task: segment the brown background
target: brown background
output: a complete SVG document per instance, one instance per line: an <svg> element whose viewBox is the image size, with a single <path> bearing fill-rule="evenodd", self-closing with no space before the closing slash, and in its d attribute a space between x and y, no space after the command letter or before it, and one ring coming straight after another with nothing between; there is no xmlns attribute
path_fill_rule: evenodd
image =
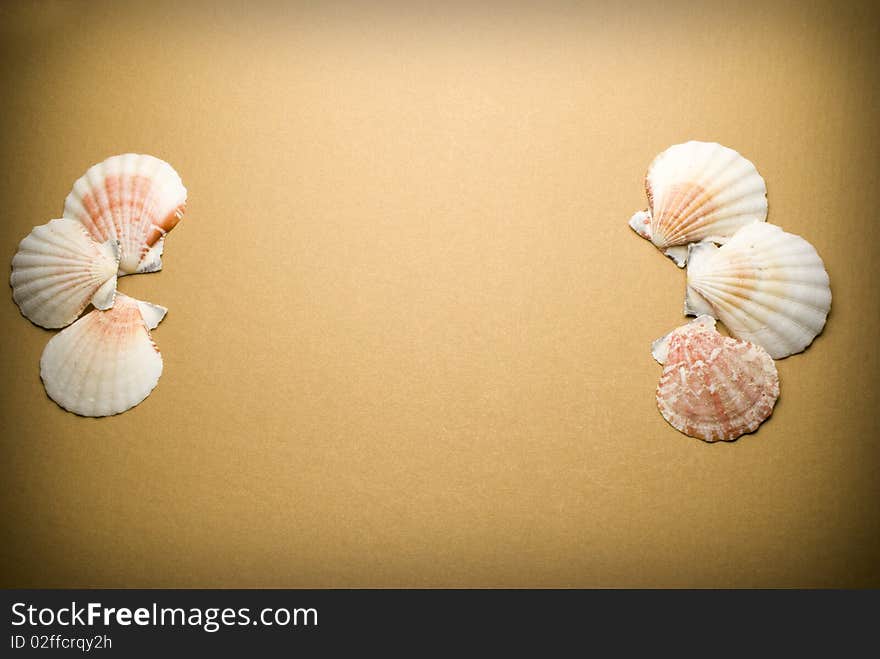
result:
<svg viewBox="0 0 880 659"><path fill-rule="evenodd" d="M121 291L171 308L155 335L166 368L156 391L136 409L109 419L83 419L65 412L44 396L38 359L51 334L22 319L9 294L1 301L2 584L9 586L880 586L880 497L877 208L880 11L850 5L609 3L316 3L320 5L174 2L137 9L126 3L4 3L0 9L2 146L0 254L7 264L29 229L59 215L72 182L92 163L125 151L149 152L173 163L190 191L187 218L168 239L163 272L122 279ZM778 363L783 392L771 421L732 445L708 445L675 432L659 415L652 397L660 371L648 352L650 341L680 323L685 274L625 226L631 212L646 206L641 182L649 161L666 146L689 139L719 140L753 159L769 185L770 220L808 238L824 257L832 279L834 306L826 331L806 353Z"/></svg>

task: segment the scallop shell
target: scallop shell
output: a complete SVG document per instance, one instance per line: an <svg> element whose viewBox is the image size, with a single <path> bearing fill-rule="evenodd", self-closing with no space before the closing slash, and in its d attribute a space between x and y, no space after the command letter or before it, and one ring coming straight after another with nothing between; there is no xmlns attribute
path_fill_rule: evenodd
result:
<svg viewBox="0 0 880 659"><path fill-rule="evenodd" d="M779 393L778 372L770 355L760 346L721 335L715 328L715 320L708 316L700 316L697 320L678 328L654 344L654 355L665 364L656 392L658 408L665 419L674 427L685 434L709 442L734 440L744 434L755 431L771 414Z"/></svg>
<svg viewBox="0 0 880 659"><path fill-rule="evenodd" d="M163 368L162 357L148 330L155 328L168 310L159 306L139 301L119 293L114 306L106 311L94 310L51 339L44 350L40 363L42 379L48 396L66 410L84 416L97 417L111 415L126 411L146 398L157 384Z"/></svg>
<svg viewBox="0 0 880 659"><path fill-rule="evenodd" d="M823 329L831 306L831 293L828 276L821 258L809 242L772 224L760 223L744 227L726 244L719 248L710 244L699 244L692 247L690 264L688 268L685 312L689 314L708 313L722 321L732 335L763 346L775 360L803 351Z"/></svg>
<svg viewBox="0 0 880 659"><path fill-rule="evenodd" d="M102 244L95 242L78 222L70 219L56 219L35 228L21 242L12 262L12 273L10 279L14 299L24 316L36 324L48 328L60 328L72 323L82 312L90 302L98 309L106 309L113 305L116 288L116 278L119 256L116 240L109 240Z"/></svg>
<svg viewBox="0 0 880 659"><path fill-rule="evenodd" d="M690 141L670 147L656 157L649 167L646 177L646 191L650 208L634 214L628 223L638 234L649 240L682 268L687 261L687 244L705 240L724 243L742 226L767 220L766 184L754 165L734 150L716 143Z"/></svg>
<svg viewBox="0 0 880 659"><path fill-rule="evenodd" d="M120 247L119 274L153 272L162 268L161 258L164 237L182 219L186 204L187 192L178 174L168 163L149 155L125 154L112 157L91 167L74 185L65 202L63 216L78 220L85 226L95 240L102 243L109 239L118 240Z"/></svg>

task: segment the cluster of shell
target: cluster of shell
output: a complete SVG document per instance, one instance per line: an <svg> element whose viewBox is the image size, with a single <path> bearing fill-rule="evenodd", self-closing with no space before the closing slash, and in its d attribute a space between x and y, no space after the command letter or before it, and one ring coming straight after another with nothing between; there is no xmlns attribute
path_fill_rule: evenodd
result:
<svg viewBox="0 0 880 659"><path fill-rule="evenodd" d="M14 299L24 316L36 324L50 329L65 328L49 341L40 360L41 379L50 398L66 410L83 416L98 417L122 413L144 400L156 386L163 369L162 357L150 334L166 314L166 308L130 298L116 291L117 276L161 270L165 235L183 218L187 193L178 174L168 163L149 155L126 154L112 157L91 167L74 185L64 204L63 217L34 228L20 244L12 262L11 285ZM95 309L79 317L90 303Z"/></svg>
<svg viewBox="0 0 880 659"><path fill-rule="evenodd" d="M653 160L645 177L649 209L633 214L629 226L688 271L684 315L698 316L695 321L678 328L653 343L653 356L664 367L656 393L659 411L672 426L687 435L707 441L731 441L754 430L770 416L780 391L775 361L805 350L823 329L832 303L828 274L815 248L804 239L767 222L766 184L752 163L735 151L716 143L691 141L668 148ZM715 328L715 319L720 320L734 338L723 336Z"/></svg>

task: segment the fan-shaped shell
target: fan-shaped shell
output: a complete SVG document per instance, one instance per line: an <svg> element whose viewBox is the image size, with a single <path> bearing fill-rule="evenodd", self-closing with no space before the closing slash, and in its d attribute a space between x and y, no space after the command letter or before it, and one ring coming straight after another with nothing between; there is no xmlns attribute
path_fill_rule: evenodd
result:
<svg viewBox="0 0 880 659"><path fill-rule="evenodd" d="M772 224L762 223L744 227L726 244L721 247L698 245L693 246L687 277L686 313L709 313L722 321L733 336L763 346L773 358L779 359L804 350L823 329L830 309L831 293L828 276L821 258L809 242Z"/></svg>
<svg viewBox="0 0 880 659"><path fill-rule="evenodd" d="M133 407L146 398L157 384L163 368L162 357L148 330L155 328L166 312L164 308L118 294L114 306L106 311L94 310L51 339L44 350L40 363L42 380L49 397L66 410L85 416L97 417L117 414Z"/></svg>
<svg viewBox="0 0 880 659"><path fill-rule="evenodd" d="M714 320L703 315L695 321L677 329L654 344L654 355L664 361L664 367L656 392L658 408L665 419L679 431L708 442L729 441L756 430L771 414L780 391L777 371L771 356L760 346L721 335L714 327Z"/></svg>
<svg viewBox="0 0 880 659"><path fill-rule="evenodd" d="M111 157L91 167L74 185L65 202L64 217L75 219L82 223L96 241L117 240L120 246L119 273L124 274L151 272L161 269L161 259L164 237L183 217L187 193L178 174L168 163L149 155L125 154Z"/></svg>
<svg viewBox="0 0 880 659"><path fill-rule="evenodd" d="M704 239L724 244L741 226L766 220L767 212L766 184L753 164L734 150L716 143L689 141L669 148L657 156L651 164L646 175L646 191L650 208L633 214L629 225L640 235L648 239L681 267L687 262L687 245Z"/></svg>
<svg viewBox="0 0 880 659"><path fill-rule="evenodd" d="M97 308L104 309L113 305L119 256L115 240L109 240L103 244L96 243L80 223L70 219L56 219L35 228L21 242L12 262L12 273L10 279L14 299L24 316L36 324L48 328L64 327L75 320L90 302Z"/></svg>

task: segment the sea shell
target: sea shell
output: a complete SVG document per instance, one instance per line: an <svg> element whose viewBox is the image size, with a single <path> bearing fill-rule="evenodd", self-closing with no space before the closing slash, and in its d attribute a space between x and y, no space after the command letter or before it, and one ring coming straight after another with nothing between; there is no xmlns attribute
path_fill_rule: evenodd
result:
<svg viewBox="0 0 880 659"><path fill-rule="evenodd" d="M653 355L665 365L656 392L658 408L665 419L679 431L708 442L729 441L756 430L771 414L780 391L777 371L771 356L760 346L721 335L715 328L715 320L708 316L700 316L697 320L678 328L654 344Z"/></svg>
<svg viewBox="0 0 880 659"><path fill-rule="evenodd" d="M638 234L649 240L682 268L688 260L687 244L705 240L723 243L741 227L752 223L766 221L767 212L766 184L753 164L734 150L716 143L690 141L670 147L656 157L648 169L645 182L649 208L634 214L628 223Z"/></svg>
<svg viewBox="0 0 880 659"><path fill-rule="evenodd" d="M766 223L749 225L739 230L728 243L719 248L710 244L699 244L692 246L687 278L686 314L707 313L721 320L732 335L763 346L773 358L778 359L803 351L823 329L831 306L831 293L828 276L821 258L811 244L800 236L784 232L780 227Z"/></svg>
<svg viewBox="0 0 880 659"><path fill-rule="evenodd" d="M85 226L95 240L102 243L109 239L116 239L120 245L119 274L153 272L162 268L161 258L164 237L182 219L186 204L187 192L178 174L168 163L149 155L125 154L112 157L91 167L74 185L65 202L63 216L78 220Z"/></svg>
<svg viewBox="0 0 880 659"><path fill-rule="evenodd" d="M163 368L162 357L148 330L155 328L168 310L159 306L139 301L119 293L114 306L106 311L95 310L89 313L51 339L44 350L40 363L42 379L48 396L66 410L85 416L96 417L112 415L128 410L146 398L157 384Z"/></svg>
<svg viewBox="0 0 880 659"><path fill-rule="evenodd" d="M24 316L36 324L48 328L64 327L75 320L90 302L98 309L106 309L113 305L116 288L116 276L119 259L117 243L112 239L100 244L94 241L80 223L70 219L55 219L46 224L35 227L21 242L12 262L12 273L10 279L14 299Z"/></svg>

